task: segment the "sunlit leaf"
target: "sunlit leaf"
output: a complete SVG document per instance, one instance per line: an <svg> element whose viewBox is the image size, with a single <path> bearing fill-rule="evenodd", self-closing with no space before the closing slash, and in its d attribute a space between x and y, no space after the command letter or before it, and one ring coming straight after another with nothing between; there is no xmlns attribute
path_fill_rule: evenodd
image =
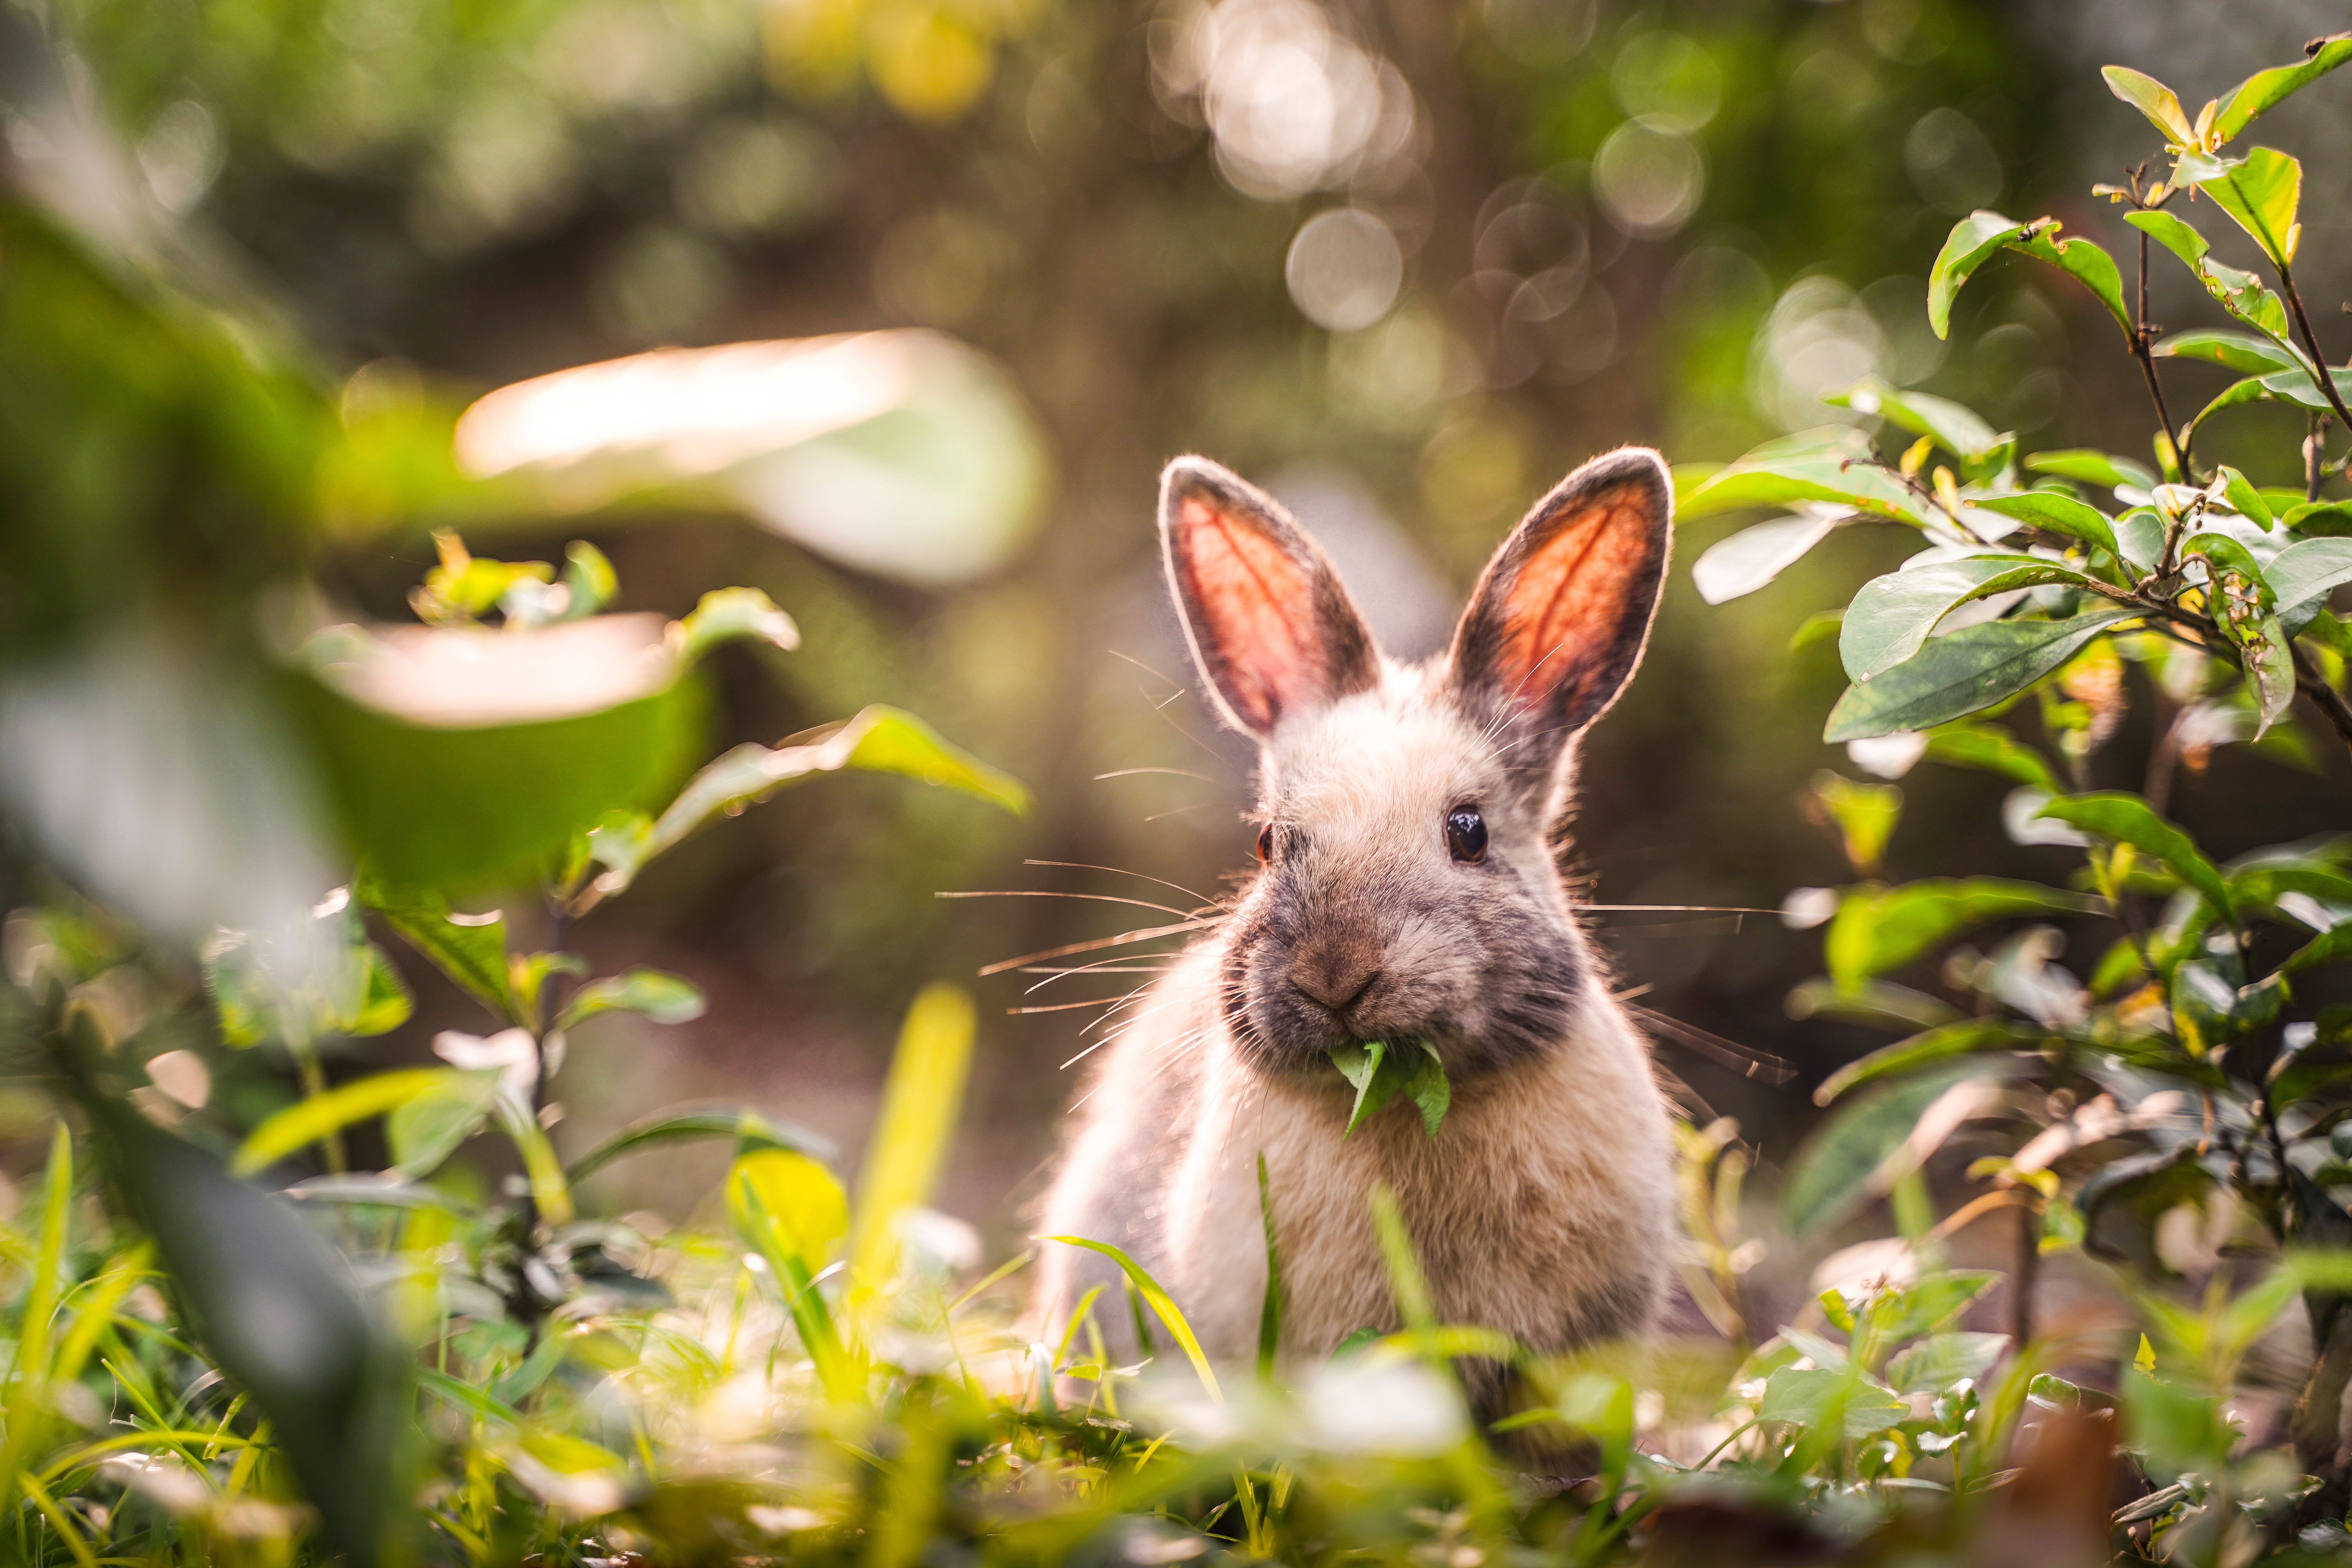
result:
<svg viewBox="0 0 2352 1568"><path fill-rule="evenodd" d="M2058 223L2046 217L2025 233L2008 241L2007 247L2059 268L2088 289L2123 331L2127 341L2137 342L2137 327L2123 297L2120 273L2112 257L2099 245L2084 237L2060 237Z"/></svg>
<svg viewBox="0 0 2352 1568"><path fill-rule="evenodd" d="M2314 40L2305 49L2310 58L2300 64L2267 68L2245 79L2221 99L2210 131L2218 145L2235 138L2254 118L2298 89L2352 58L2352 34L2338 34Z"/></svg>
<svg viewBox="0 0 2352 1568"><path fill-rule="evenodd" d="M1806 511L1744 528L1708 547L1691 566L1692 580L1703 601L1711 605L1724 603L1763 587L1826 538L1852 511L1814 503Z"/></svg>
<svg viewBox="0 0 2352 1568"><path fill-rule="evenodd" d="M2021 742L2008 731L1988 724L1954 723L1929 731L1927 755L1929 759L1994 773L2055 795L2063 789L2046 759L2037 751Z"/></svg>
<svg viewBox="0 0 2352 1568"><path fill-rule="evenodd" d="M374 878L363 877L354 886L354 896L379 914L449 977L503 1018L512 1016L511 979L502 916L452 915L446 900L429 891L392 887Z"/></svg>
<svg viewBox="0 0 2352 1568"><path fill-rule="evenodd" d="M1790 1423L1809 1427L1837 1422L1847 1439L1861 1438L1896 1425L1909 1415L1908 1405L1875 1381L1848 1371L1820 1368L1785 1367L1771 1373L1757 1412L1759 1421Z"/></svg>
<svg viewBox="0 0 2352 1568"><path fill-rule="evenodd" d="M757 588L733 587L705 593L694 612L673 626L668 638L683 664L696 663L711 648L728 641L748 639L762 641L787 652L798 647L801 637L793 619Z"/></svg>
<svg viewBox="0 0 2352 1568"><path fill-rule="evenodd" d="M2326 605L2334 588L2352 580L2352 538L2325 538L2298 541L2280 552L2262 573L2275 596L2275 615L2288 637L2297 636Z"/></svg>
<svg viewBox="0 0 2352 1568"><path fill-rule="evenodd" d="M772 749L753 744L738 746L704 768L643 833L598 830L590 839L594 856L612 869L597 885L606 895L624 889L644 863L672 847L716 816L763 800L785 784L816 773L849 768L897 773L965 791L1019 815L1026 811L1031 796L1024 784L950 745L920 720L902 710L877 705L799 743Z"/></svg>
<svg viewBox="0 0 2352 1568"><path fill-rule="evenodd" d="M2068 795L2051 802L2040 815L2064 822L2105 839L2130 846L2157 858L2199 892L2224 917L2234 919L2235 907L2221 873L2182 830L2158 816L2139 795L2112 791Z"/></svg>
<svg viewBox="0 0 2352 1568"><path fill-rule="evenodd" d="M1950 307L1959 289L1983 262L2030 226L1981 208L1955 225L1930 268L1927 304L1930 324L1939 339L1948 336Z"/></svg>
<svg viewBox="0 0 2352 1568"><path fill-rule="evenodd" d="M2256 488L2237 469L2224 465L2216 469L2216 478L2223 482L2229 505L2265 531L2272 530L2273 520L2269 506Z"/></svg>
<svg viewBox="0 0 2352 1568"><path fill-rule="evenodd" d="M896 1273L903 1214L929 1202L961 1112L977 1018L970 996L957 986L937 982L919 992L905 1018L859 1176L856 1227L850 1257L853 1279L877 1288Z"/></svg>
<svg viewBox="0 0 2352 1568"><path fill-rule="evenodd" d="M2248 377L2296 369L2296 362L2264 336L2230 329L2202 329L2171 335L2152 345L2150 352L2156 356L2196 359L2213 363Z"/></svg>
<svg viewBox="0 0 2352 1568"><path fill-rule="evenodd" d="M2080 584L2086 580L2082 573L2059 563L2023 555L1969 556L1886 574L1865 584L1850 603L1842 624L1840 654L1849 677L1857 683L1867 681L1917 654L1944 616L1970 600L2019 588L2045 584Z"/></svg>
<svg viewBox="0 0 2352 1568"><path fill-rule="evenodd" d="M1979 624L1930 640L1911 658L1846 691L1832 711L1822 739L1836 743L1907 730L1927 730L1990 706L2029 687L2060 667L2094 637L2136 614L2128 609L2099 610L2063 621L2007 620Z"/></svg>
<svg viewBox="0 0 2352 1568"><path fill-rule="evenodd" d="M834 1151L828 1142L813 1132L773 1121L747 1107L727 1105L664 1111L628 1126L567 1167L568 1180L577 1184L612 1162L641 1149L675 1142L717 1137L735 1138L738 1155L761 1149L780 1149L802 1152L820 1160L831 1160Z"/></svg>
<svg viewBox="0 0 2352 1568"><path fill-rule="evenodd" d="M1213 1371L1186 1318L1171 1297L1143 1267L1113 1244L1073 1236L1047 1236L1044 1239L1081 1247L1106 1257L1118 1266L1184 1351L1206 1393L1213 1401L1222 1402L1222 1393Z"/></svg>
<svg viewBox="0 0 2352 1568"><path fill-rule="evenodd" d="M1832 977L1843 989L1852 992L1870 978L1914 960L1960 931L1984 921L2039 914L2095 912L2102 906L2084 896L2032 883L1988 878L1925 879L1894 887L1865 886L1848 892L1825 935L1824 952Z"/></svg>
<svg viewBox="0 0 2352 1568"><path fill-rule="evenodd" d="M2029 470L2108 487L2131 487L2144 491L2151 489L2157 481L2153 472L2132 459L2087 448L2050 449L2028 455L2022 462Z"/></svg>
<svg viewBox="0 0 2352 1568"><path fill-rule="evenodd" d="M373 1074L294 1104L265 1120L239 1146L231 1168L234 1174L250 1174L355 1123L378 1117L446 1083L447 1069L419 1068Z"/></svg>
<svg viewBox="0 0 2352 1568"><path fill-rule="evenodd" d="M2003 1017L1967 1018L1937 1026L1881 1048L1843 1066L1814 1090L1814 1102L1824 1107L1853 1088L1940 1062L1983 1052L2032 1050L2042 1047L2049 1041L2046 1032Z"/></svg>
<svg viewBox="0 0 2352 1568"><path fill-rule="evenodd" d="M785 1149L760 1148L736 1157L726 1184L730 1215L736 1226L757 1244L761 1226L769 1227L768 1235L798 1259L812 1276L824 1268L835 1245L849 1233L848 1198L840 1183L824 1164L803 1153ZM759 1201L756 1211L747 1201L754 1196Z"/></svg>
<svg viewBox="0 0 2352 1568"><path fill-rule="evenodd" d="M2174 147L2192 145L2197 136L2174 91L2153 78L2128 68L2112 65L2103 68L2102 76L2116 97L2141 111Z"/></svg>
<svg viewBox="0 0 2352 1568"><path fill-rule="evenodd" d="M394 1167L407 1176L420 1179L429 1174L488 1122L499 1089L500 1074L493 1070L446 1069L436 1075L439 1081L392 1109L386 1122L387 1141Z"/></svg>
<svg viewBox="0 0 2352 1568"><path fill-rule="evenodd" d="M1931 516L1916 493L1877 463L1867 438L1849 426L1809 431L1762 445L1679 493L1676 514L1684 519L1758 506L1785 506L1810 501L1845 506L1917 527L1927 526Z"/></svg>
<svg viewBox="0 0 2352 1568"><path fill-rule="evenodd" d="M682 978L641 966L582 986L565 1007L557 1026L566 1030L584 1019L606 1011L620 1010L639 1014L661 1024L678 1024L701 1016L708 1006L701 992Z"/></svg>
<svg viewBox="0 0 2352 1568"><path fill-rule="evenodd" d="M2218 176L2200 182L2200 188L2242 226L2275 264L2292 264L2301 232L2297 215L2301 187L2301 167L2294 158L2269 148L2259 147L2250 150L2243 159Z"/></svg>
<svg viewBox="0 0 2352 1568"><path fill-rule="evenodd" d="M2123 556L2106 516L2084 502L2056 490L2039 490L1972 500L1969 508L1979 509L2092 545L2120 560Z"/></svg>
<svg viewBox="0 0 2352 1568"><path fill-rule="evenodd" d="M1895 388L1874 375L1843 392L1823 397L1823 402L1867 415L1879 415L1916 435L1930 436L1964 463L1975 464L1999 454L2009 439L1971 410L1957 402L1910 390Z"/></svg>

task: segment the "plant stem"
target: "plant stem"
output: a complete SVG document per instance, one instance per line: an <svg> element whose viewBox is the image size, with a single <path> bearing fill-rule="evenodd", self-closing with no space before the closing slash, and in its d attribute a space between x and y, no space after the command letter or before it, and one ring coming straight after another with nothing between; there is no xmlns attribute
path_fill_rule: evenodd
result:
<svg viewBox="0 0 2352 1568"><path fill-rule="evenodd" d="M2143 230L2139 237L2136 321L2133 332L2132 353L2142 372L2156 409L2167 445L2172 447L2184 480L2189 477L2189 456L2185 444L2187 433L2177 434L2153 363L2150 343L2152 333L2147 319L2147 280L2148 237Z"/></svg>
<svg viewBox="0 0 2352 1568"><path fill-rule="evenodd" d="M2033 1337L2033 1297L2040 1251L2042 1204L2030 1201L2016 1205L2017 1225L2011 1282L2011 1311L2010 1332L2020 1353Z"/></svg>
<svg viewBox="0 0 2352 1568"><path fill-rule="evenodd" d="M2305 467L2305 503L2317 501L2323 476L2323 435L2326 416L2315 411L2309 415L2309 429L2304 449Z"/></svg>
<svg viewBox="0 0 2352 1568"><path fill-rule="evenodd" d="M2352 430L2352 410L2348 410L2334 382L2333 374L2317 341L2288 268L2283 261L2277 268L2283 289L2306 349L2317 368L2316 380L2320 389L2347 430Z"/></svg>
<svg viewBox="0 0 2352 1568"><path fill-rule="evenodd" d="M2296 672L2298 689L2322 710L2348 748L2352 748L2352 704L2321 676L2320 672L2299 646L2290 640L2289 649Z"/></svg>

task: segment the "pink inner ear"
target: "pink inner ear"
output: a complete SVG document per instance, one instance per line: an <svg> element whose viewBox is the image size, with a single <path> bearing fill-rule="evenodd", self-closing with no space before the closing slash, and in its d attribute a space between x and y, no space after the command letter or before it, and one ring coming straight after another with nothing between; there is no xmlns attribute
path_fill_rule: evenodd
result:
<svg viewBox="0 0 2352 1568"><path fill-rule="evenodd" d="M1183 559L1192 600L1207 624L1200 628L1220 689L1244 721L1260 731L1270 729L1284 709L1295 705L1323 676L1308 631L1314 625L1312 586L1306 570L1274 541L1193 497L1181 502L1180 522L1186 541Z"/></svg>
<svg viewBox="0 0 2352 1568"><path fill-rule="evenodd" d="M1590 655L1613 642L1621 633L1628 587L1647 564L1652 552L1644 516L1634 495L1622 489L1604 494L1565 521L1520 565L1504 602L1507 639L1497 671L1502 688L1523 704L1538 705L1559 688L1592 679L1599 671Z"/></svg>

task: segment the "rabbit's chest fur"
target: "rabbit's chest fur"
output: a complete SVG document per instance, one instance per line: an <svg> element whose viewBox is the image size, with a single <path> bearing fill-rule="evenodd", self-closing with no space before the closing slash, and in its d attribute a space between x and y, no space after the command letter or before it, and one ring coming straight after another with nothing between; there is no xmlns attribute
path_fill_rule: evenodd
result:
<svg viewBox="0 0 2352 1568"><path fill-rule="evenodd" d="M1284 1354L1320 1357L1359 1328L1394 1329L1399 1318L1370 1215L1376 1183L1395 1193L1444 1321L1490 1325L1546 1349L1639 1333L1650 1324L1664 1289L1675 1239L1670 1124L1643 1044L1598 987L1590 987L1577 1028L1543 1057L1455 1084L1454 1104L1433 1139L1409 1105L1393 1106L1342 1139L1351 1091L1334 1069L1328 1084L1270 1080L1241 1062L1216 1009L1214 948L1195 954L1140 1000L1140 1017L1097 1071L1086 1122L1045 1209L1048 1231L1112 1240L1137 1257L1172 1291L1212 1355L1240 1360L1255 1349L1265 1270L1256 1162L1264 1154L1285 1273ZM1048 1317L1059 1316L1103 1270L1069 1248L1055 1248L1042 1288Z"/></svg>

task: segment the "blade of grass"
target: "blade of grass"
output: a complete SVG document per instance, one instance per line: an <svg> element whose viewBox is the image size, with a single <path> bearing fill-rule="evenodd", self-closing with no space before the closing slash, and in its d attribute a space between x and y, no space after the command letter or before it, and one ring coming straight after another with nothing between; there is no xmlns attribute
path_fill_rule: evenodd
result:
<svg viewBox="0 0 2352 1568"><path fill-rule="evenodd" d="M1213 1402L1223 1404L1223 1395L1217 1379L1187 1320L1170 1296L1140 1265L1114 1245L1073 1236L1050 1236L1038 1238L1087 1248L1108 1258L1119 1267L1135 1289L1153 1310L1184 1351L1204 1389Z"/></svg>

